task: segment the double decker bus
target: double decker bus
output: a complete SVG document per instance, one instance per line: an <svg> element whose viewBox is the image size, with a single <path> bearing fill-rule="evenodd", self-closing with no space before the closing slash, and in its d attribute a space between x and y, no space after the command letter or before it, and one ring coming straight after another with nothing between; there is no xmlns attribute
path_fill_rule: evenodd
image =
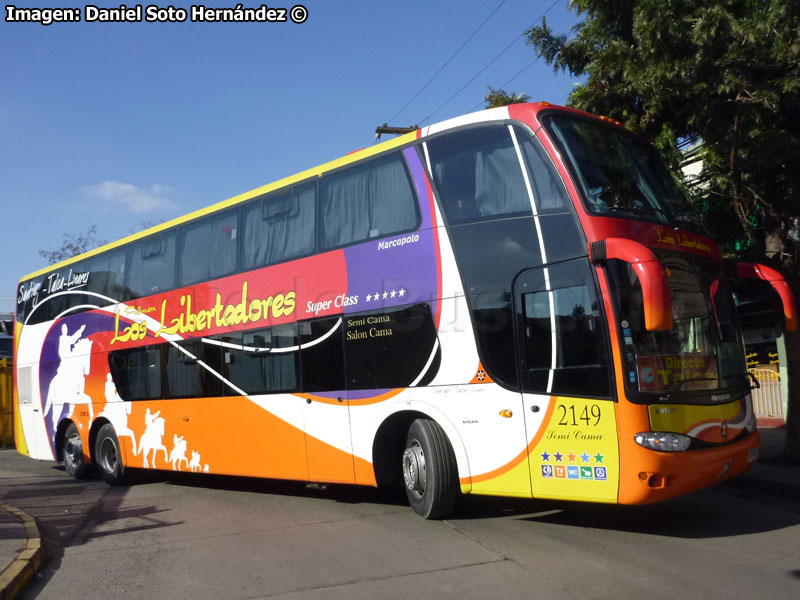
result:
<svg viewBox="0 0 800 600"><path fill-rule="evenodd" d="M432 125L163 224L27 276L18 286L15 331L15 430L17 450L36 459L61 460L69 474L82 478L95 471L109 483L121 483L130 469L158 469L374 486L394 483L404 488L412 509L425 518L446 517L459 493L633 504L655 503L743 473L757 458L758 442L733 287L742 277L767 280L781 299L788 329L796 326L796 307L781 274L761 264L728 264L652 147L611 121L542 102L489 109Z"/></svg>

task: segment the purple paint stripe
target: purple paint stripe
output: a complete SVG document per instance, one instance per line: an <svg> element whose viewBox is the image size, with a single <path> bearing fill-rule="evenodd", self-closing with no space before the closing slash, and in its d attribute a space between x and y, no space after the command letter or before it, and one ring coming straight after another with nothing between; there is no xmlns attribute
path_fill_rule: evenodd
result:
<svg viewBox="0 0 800 600"><path fill-rule="evenodd" d="M402 151L407 161L420 202L422 221L421 229L430 231L433 237L438 235L438 231L433 229L433 216L431 208L434 202L432 195L429 191L427 173L425 167L421 161L419 153L412 147ZM438 278L433 283L433 293L428 293L428 300L431 304L433 314L438 316L439 306L439 299ZM436 273L441 267L435 238L434 238L432 255L434 271L434 276L436 279Z"/></svg>
<svg viewBox="0 0 800 600"><path fill-rule="evenodd" d="M348 396L350 399L359 400L368 399L380 396L389 392L393 391L394 387L390 389L380 389L370 390L352 391L348 392Z"/></svg>
<svg viewBox="0 0 800 600"><path fill-rule="evenodd" d="M325 392L308 392L309 395L331 399L346 398L353 400L361 400L375 398L390 392L394 391L395 387L390 389L374 389L370 390L346 391L345 390Z"/></svg>
<svg viewBox="0 0 800 600"><path fill-rule="evenodd" d="M419 158L417 151L412 147L405 150L403 152L412 175L412 179L419 197L422 220L421 227L422 230L433 228L433 221L430 209L431 205L424 168Z"/></svg>

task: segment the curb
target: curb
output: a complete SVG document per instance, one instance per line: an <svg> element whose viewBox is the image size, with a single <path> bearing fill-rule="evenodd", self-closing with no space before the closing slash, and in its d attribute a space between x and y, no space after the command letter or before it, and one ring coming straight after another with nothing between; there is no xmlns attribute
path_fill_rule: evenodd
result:
<svg viewBox="0 0 800 600"><path fill-rule="evenodd" d="M16 596L31 577L40 569L43 559L43 549L38 527L34 518L25 512L9 505L0 503L0 510L5 510L19 518L25 529L27 539L26 548L17 557L15 561L0 574L0 600L11 600Z"/></svg>
<svg viewBox="0 0 800 600"><path fill-rule="evenodd" d="M787 424L783 417L757 417L757 428L761 429L768 428L778 428L783 427Z"/></svg>

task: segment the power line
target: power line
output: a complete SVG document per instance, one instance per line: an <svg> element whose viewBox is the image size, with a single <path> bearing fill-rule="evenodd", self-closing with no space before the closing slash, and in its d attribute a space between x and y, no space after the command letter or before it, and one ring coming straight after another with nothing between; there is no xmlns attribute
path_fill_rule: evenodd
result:
<svg viewBox="0 0 800 600"><path fill-rule="evenodd" d="M441 104L429 115L420 121L420 123L424 123L445 106L457 96L476 79L495 62L519 40L519 35L499 54L486 65L474 76L445 101Z"/></svg>
<svg viewBox="0 0 800 600"><path fill-rule="evenodd" d="M456 50L434 74L430 78L387 122L391 122L420 94L441 72L484 26L491 18L502 6L508 0L502 0L494 9L472 33Z"/></svg>
<svg viewBox="0 0 800 600"><path fill-rule="evenodd" d="M503 84L501 85L501 89L503 89L515 80L526 71L532 67L538 60L538 57L537 57L521 70L511 78Z"/></svg>
<svg viewBox="0 0 800 600"><path fill-rule="evenodd" d="M563 100L567 99L571 93L571 91L563 95L555 101L556 104L560 104Z"/></svg>
<svg viewBox="0 0 800 600"><path fill-rule="evenodd" d="M555 0L538 18L534 20L530 27L526 28L522 33L514 37L512 41L492 59L474 76L471 79L426 117L419 122L424 123L445 106L457 96L504 54L521 38L525 36L525 32L548 13L551 9L562 0Z"/></svg>
<svg viewBox="0 0 800 600"><path fill-rule="evenodd" d="M507 86L515 80L526 71L532 67L538 60L538 57L537 57L515 75L499 87L499 91L504 91ZM479 108L485 101L480 101L470 110L473 111Z"/></svg>

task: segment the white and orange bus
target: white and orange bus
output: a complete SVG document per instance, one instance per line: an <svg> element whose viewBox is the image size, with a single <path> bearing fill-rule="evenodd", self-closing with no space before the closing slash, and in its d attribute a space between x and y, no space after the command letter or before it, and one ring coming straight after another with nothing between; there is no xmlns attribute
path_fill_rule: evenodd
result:
<svg viewBox="0 0 800 600"><path fill-rule="evenodd" d="M653 149L612 121L544 103L490 109L433 125L244 194L26 276L18 286L15 336L16 442L19 452L38 459L63 461L68 473L81 478L95 471L110 483L120 483L130 469L160 469L364 485L401 484L414 510L426 519L447 516L458 493L638 504L666 499L741 473L756 460L759 445L733 291L737 277L769 280L783 301L787 327L796 326L796 304L778 272L756 264L728 265Z"/></svg>

